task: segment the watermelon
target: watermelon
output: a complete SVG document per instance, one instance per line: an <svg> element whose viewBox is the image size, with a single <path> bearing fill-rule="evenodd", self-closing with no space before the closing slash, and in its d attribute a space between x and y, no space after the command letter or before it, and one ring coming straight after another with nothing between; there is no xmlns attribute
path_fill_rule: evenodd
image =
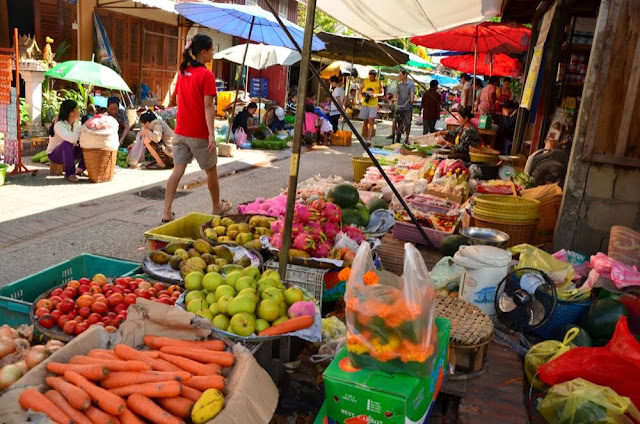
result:
<svg viewBox="0 0 640 424"><path fill-rule="evenodd" d="M592 339L593 344L597 346L603 346L610 340L614 332L618 319L623 315L628 316L628 310L622 303L617 300L610 298L596 299L591 305L583 317L580 326L585 329Z"/></svg>
<svg viewBox="0 0 640 424"><path fill-rule="evenodd" d="M389 206L386 201L380 198L374 197L367 202L366 206L370 214L379 209L383 209L385 210L389 208Z"/></svg>
<svg viewBox="0 0 640 424"><path fill-rule="evenodd" d="M327 195L327 200L338 205L341 209L348 208L354 208L358 203L360 199L359 194L356 188L349 184L345 183L341 183L336 185L330 189Z"/></svg>
<svg viewBox="0 0 640 424"><path fill-rule="evenodd" d="M468 240L464 237L460 235L449 235L444 237L440 245L439 251L445 256L453 256L458 250L460 246L465 245L469 245Z"/></svg>
<svg viewBox="0 0 640 424"><path fill-rule="evenodd" d="M364 222L364 218L361 213L357 209L349 208L342 208L342 224L346 226L347 225L353 224L357 226L367 226Z"/></svg>
<svg viewBox="0 0 640 424"><path fill-rule="evenodd" d="M370 214L366 207L365 206L361 204L357 204L355 209L360 213L363 219L364 223L363 227L365 227L369 224L370 218Z"/></svg>
<svg viewBox="0 0 640 424"><path fill-rule="evenodd" d="M560 341L564 340L565 336L569 330L573 328L577 328L579 332L577 336L571 341L574 345L584 347L592 347L591 339L588 333L582 328L576 325L570 324L566 324L560 328L559 335L559 339Z"/></svg>

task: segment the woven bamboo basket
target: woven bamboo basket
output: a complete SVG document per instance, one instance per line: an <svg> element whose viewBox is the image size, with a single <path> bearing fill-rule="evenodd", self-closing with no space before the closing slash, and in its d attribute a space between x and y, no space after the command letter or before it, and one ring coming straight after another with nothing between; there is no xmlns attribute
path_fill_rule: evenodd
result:
<svg viewBox="0 0 640 424"><path fill-rule="evenodd" d="M51 161L49 165L50 171L50 175L53 176L59 176L64 174L64 164L52 162Z"/></svg>
<svg viewBox="0 0 640 424"><path fill-rule="evenodd" d="M368 157L352 157L352 163L354 175L354 181L359 182L364 176L366 172L367 168L374 165L373 161Z"/></svg>
<svg viewBox="0 0 640 424"><path fill-rule="evenodd" d="M497 163L499 159L498 155L488 154L477 153L469 152L471 162L488 163Z"/></svg>
<svg viewBox="0 0 640 424"><path fill-rule="evenodd" d="M493 324L490 318L476 306L456 297L446 296L436 296L436 315L450 320L451 324L450 343L450 362L452 367L458 375L451 378L456 379L464 379L474 377L482 373L486 370L488 344L493 336Z"/></svg>
<svg viewBox="0 0 640 424"><path fill-rule="evenodd" d="M548 242L552 242L554 233L555 231L556 223L562 199L562 196L559 196L553 200L541 202L539 210L540 214L540 218L537 226L534 240L536 244Z"/></svg>
<svg viewBox="0 0 640 424"><path fill-rule="evenodd" d="M475 226L494 229L507 233L510 237L508 243L503 247L510 247L525 243L533 244L536 234L536 228L538 224L538 220L527 223L514 223L502 222L484 219L474 215Z"/></svg>
<svg viewBox="0 0 640 424"><path fill-rule="evenodd" d="M83 155L90 182L97 183L111 181L112 179L116 163L117 151L108 149L89 149L83 148Z"/></svg>

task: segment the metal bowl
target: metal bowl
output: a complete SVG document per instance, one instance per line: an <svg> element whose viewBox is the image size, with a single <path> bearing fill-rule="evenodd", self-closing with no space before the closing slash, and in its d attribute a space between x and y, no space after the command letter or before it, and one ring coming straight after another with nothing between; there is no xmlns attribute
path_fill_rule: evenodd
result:
<svg viewBox="0 0 640 424"><path fill-rule="evenodd" d="M509 241L509 235L501 231L489 228L475 227L466 227L459 230L460 234L475 245L488 245L498 247L504 246Z"/></svg>

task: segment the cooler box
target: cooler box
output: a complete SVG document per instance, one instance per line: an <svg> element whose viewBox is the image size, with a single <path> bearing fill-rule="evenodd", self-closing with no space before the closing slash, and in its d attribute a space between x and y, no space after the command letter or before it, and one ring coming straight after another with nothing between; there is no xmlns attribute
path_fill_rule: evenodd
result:
<svg viewBox="0 0 640 424"><path fill-rule="evenodd" d="M322 416L320 423L324 422L342 424L373 423L398 424L413 423L422 423L428 415L443 382L448 366L450 323L448 319L436 317L438 333L439 348L432 373L426 378L418 378L404 374L393 374L365 369L359 369L352 366L347 355L346 346L341 350L323 374L326 399L326 422ZM324 414L322 407L318 417Z"/></svg>

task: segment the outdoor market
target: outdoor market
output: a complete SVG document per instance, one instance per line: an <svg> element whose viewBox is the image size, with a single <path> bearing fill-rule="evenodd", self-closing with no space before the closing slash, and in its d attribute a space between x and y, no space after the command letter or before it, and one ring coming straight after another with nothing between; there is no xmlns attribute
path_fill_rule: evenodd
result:
<svg viewBox="0 0 640 424"><path fill-rule="evenodd" d="M34 0L35 9L18 12L14 0L0 0L10 17L0 25L0 191L9 218L0 219L0 423L260 423L271 424L466 423L640 423L640 219L638 129L632 118L640 113L640 42L638 9L633 1L464 0L464 6L421 0L350 2L329 0L233 2L157 0L63 2ZM136 217L123 236L98 224L99 210L107 216ZM117 201L146 193L158 193L128 211ZM39 211L17 194L48 198L51 207ZM34 222L45 230L19 236L23 222ZM105 253L108 239L122 247L119 256ZM85 241L84 227L93 227L98 240ZM34 256L51 248L45 233L64 248ZM191 191L204 201L179 200ZM61 218L78 209L73 225ZM59 11L55 24L44 12ZM267 175L281 175L278 188Z"/></svg>

